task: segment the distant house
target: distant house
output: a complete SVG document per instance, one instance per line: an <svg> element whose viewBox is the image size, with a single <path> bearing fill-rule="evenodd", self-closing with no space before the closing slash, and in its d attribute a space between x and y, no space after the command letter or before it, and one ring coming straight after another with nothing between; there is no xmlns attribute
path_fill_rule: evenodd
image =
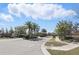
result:
<svg viewBox="0 0 79 59"><path fill-rule="evenodd" d="M76 33L72 33L72 37L76 37L79 38L79 32L74 32Z"/></svg>
<svg viewBox="0 0 79 59"><path fill-rule="evenodd" d="M75 27L74 26L70 35L67 36L72 37L74 38L72 39L79 41L79 23L77 23Z"/></svg>
<svg viewBox="0 0 79 59"><path fill-rule="evenodd" d="M77 25L73 28L72 34L72 37L79 37L79 24L75 24Z"/></svg>

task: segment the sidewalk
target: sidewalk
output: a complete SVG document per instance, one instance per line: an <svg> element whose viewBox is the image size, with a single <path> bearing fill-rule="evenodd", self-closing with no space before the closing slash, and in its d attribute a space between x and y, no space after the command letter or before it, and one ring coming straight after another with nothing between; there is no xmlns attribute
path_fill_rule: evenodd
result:
<svg viewBox="0 0 79 59"><path fill-rule="evenodd" d="M79 43L75 44L74 43L70 43L70 44L63 46L56 47L54 46L50 47L52 46L45 46L46 49L57 50L62 50L66 51L79 47Z"/></svg>

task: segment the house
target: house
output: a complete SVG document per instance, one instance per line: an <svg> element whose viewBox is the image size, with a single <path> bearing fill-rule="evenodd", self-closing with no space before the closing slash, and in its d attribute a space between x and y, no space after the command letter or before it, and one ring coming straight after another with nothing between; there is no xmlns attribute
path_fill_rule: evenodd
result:
<svg viewBox="0 0 79 59"><path fill-rule="evenodd" d="M75 27L74 26L70 35L67 35L71 37L75 40L73 41L79 41L79 23L77 23Z"/></svg>
<svg viewBox="0 0 79 59"><path fill-rule="evenodd" d="M72 36L75 37L79 37L79 23L78 23L73 27Z"/></svg>

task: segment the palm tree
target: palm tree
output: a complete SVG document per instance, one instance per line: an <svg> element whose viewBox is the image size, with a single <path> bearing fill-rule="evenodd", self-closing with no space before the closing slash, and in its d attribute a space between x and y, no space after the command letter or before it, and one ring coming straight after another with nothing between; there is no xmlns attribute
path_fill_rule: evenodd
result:
<svg viewBox="0 0 79 59"><path fill-rule="evenodd" d="M33 33L36 34L39 30L40 27L37 25L39 24L33 23L32 24Z"/></svg>
<svg viewBox="0 0 79 59"><path fill-rule="evenodd" d="M60 38L64 39L66 36L67 35L71 35L72 30L73 26L72 22L71 21L61 20L63 21L59 21L59 24L58 22L55 30L56 34L60 36Z"/></svg>
<svg viewBox="0 0 79 59"><path fill-rule="evenodd" d="M33 26L32 28L32 23L33 22L29 21L25 23L25 26L29 29L28 33L29 31L29 36L31 39L32 34L32 30Z"/></svg>
<svg viewBox="0 0 79 59"><path fill-rule="evenodd" d="M34 35L39 31L39 27L38 24L34 23L30 21L29 21L25 23L25 26L29 29L28 33L29 31L29 38L31 38L33 34Z"/></svg>

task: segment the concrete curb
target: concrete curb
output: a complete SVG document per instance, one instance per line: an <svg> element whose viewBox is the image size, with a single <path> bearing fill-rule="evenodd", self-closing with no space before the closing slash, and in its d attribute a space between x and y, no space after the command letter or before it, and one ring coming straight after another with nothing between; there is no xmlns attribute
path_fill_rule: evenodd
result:
<svg viewBox="0 0 79 59"><path fill-rule="evenodd" d="M45 43L49 40L51 39L49 38L45 38L47 39L49 39L42 43L44 44L41 45L41 49L44 55L51 55L47 50L45 47Z"/></svg>

